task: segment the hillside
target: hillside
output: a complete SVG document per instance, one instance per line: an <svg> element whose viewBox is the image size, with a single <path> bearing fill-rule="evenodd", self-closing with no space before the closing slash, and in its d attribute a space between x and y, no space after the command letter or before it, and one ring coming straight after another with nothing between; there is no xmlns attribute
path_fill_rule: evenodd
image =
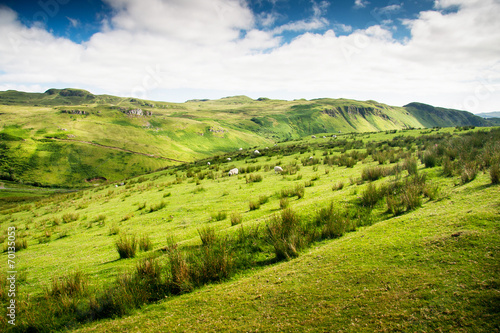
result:
<svg viewBox="0 0 500 333"><path fill-rule="evenodd" d="M239 150L126 180L123 184L107 184L71 193L48 193L19 202L6 200L0 207L0 231L4 248L0 262L0 285L5 286L9 252L7 232L9 227L16 230L15 254L17 290L16 327L9 326L5 316L0 317L0 330L7 332L47 332L77 330L84 332L163 331L333 331L360 332L389 331L448 331L493 332L500 327L498 309L500 236L499 231L500 133L498 129L436 129L360 133L315 139L311 137L270 146ZM10 300L5 288L0 288L0 305L5 308ZM238 167L238 175L229 176L228 171ZM36 188L17 188L28 193ZM276 172L274 166L281 166L284 171Z"/></svg>
<svg viewBox="0 0 500 333"><path fill-rule="evenodd" d="M413 103L405 108L393 107L373 101L364 102L341 99L326 99L285 101L262 98L254 100L245 96L236 96L213 100L193 100L182 103L158 102L104 95L95 95L85 90L73 89L50 89L43 93L28 93L13 91L0 92L0 179L28 182L35 185L81 187L105 181L114 182L177 164L232 151L258 146L270 146L276 142L325 133L367 132L411 128L466 125L481 126L489 125L487 121L466 112L431 107Z"/></svg>
<svg viewBox="0 0 500 333"><path fill-rule="evenodd" d="M476 114L478 116L486 119L493 118L500 118L500 112L490 112L486 113L482 113Z"/></svg>

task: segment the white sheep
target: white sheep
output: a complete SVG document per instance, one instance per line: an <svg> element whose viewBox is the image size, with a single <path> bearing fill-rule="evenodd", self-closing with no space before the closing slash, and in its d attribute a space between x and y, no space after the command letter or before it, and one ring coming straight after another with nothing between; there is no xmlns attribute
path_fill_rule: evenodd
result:
<svg viewBox="0 0 500 333"><path fill-rule="evenodd" d="M283 168L279 166L275 166L274 169L275 173L279 173L278 172L280 173L283 172Z"/></svg>
<svg viewBox="0 0 500 333"><path fill-rule="evenodd" d="M212 164L209 162L207 162L207 165L210 166Z"/></svg>
<svg viewBox="0 0 500 333"><path fill-rule="evenodd" d="M255 150L254 153L255 155L259 155L261 153L257 150Z"/></svg>
<svg viewBox="0 0 500 333"><path fill-rule="evenodd" d="M239 148L239 151L242 151L243 149L244 148Z"/></svg>
<svg viewBox="0 0 500 333"><path fill-rule="evenodd" d="M314 135L312 135L311 138L316 139L316 136Z"/></svg>
<svg viewBox="0 0 500 333"><path fill-rule="evenodd" d="M227 158L227 161L231 161L231 158Z"/></svg>
<svg viewBox="0 0 500 333"><path fill-rule="evenodd" d="M229 176L236 175L238 175L238 169L236 168L234 168L229 171Z"/></svg>

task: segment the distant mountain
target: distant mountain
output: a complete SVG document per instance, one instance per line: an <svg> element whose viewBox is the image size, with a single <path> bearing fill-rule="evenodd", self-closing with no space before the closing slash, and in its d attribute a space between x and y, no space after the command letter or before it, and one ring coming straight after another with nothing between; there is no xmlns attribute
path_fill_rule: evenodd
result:
<svg viewBox="0 0 500 333"><path fill-rule="evenodd" d="M276 142L325 133L370 132L410 128L471 126L488 126L494 123L465 111L440 108L420 103L412 103L402 107L391 106L374 101L361 101L325 98L310 100L301 99L292 101L274 100L263 97L255 100L245 96L224 97L218 100L191 100L184 103L173 103L103 95L95 95L85 90L68 88L64 89L50 89L43 93L29 93L10 90L0 93L0 178L9 179L48 185L80 186L105 179L113 181L140 174L182 162L189 162L242 148L271 145Z"/></svg>
<svg viewBox="0 0 500 333"><path fill-rule="evenodd" d="M442 127L465 126L489 126L492 124L483 118L466 111L442 108L420 103L413 102L403 107L414 116L420 123L426 127L436 127L434 126Z"/></svg>
<svg viewBox="0 0 500 333"><path fill-rule="evenodd" d="M500 118L500 111L496 112L482 113L476 114L476 115L486 119L493 118Z"/></svg>

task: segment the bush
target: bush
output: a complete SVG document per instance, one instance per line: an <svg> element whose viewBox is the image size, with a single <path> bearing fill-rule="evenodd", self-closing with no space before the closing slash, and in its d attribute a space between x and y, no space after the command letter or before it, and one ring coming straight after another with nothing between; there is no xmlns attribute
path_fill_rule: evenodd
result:
<svg viewBox="0 0 500 333"><path fill-rule="evenodd" d="M192 291L194 287L191 278L190 271L191 271L186 259L185 254L178 250L174 250L169 253L170 271L171 280L170 281L169 290L174 294L181 294L186 293Z"/></svg>
<svg viewBox="0 0 500 333"><path fill-rule="evenodd" d="M304 195L305 190L304 185L297 184L294 188L283 189L281 192L281 198L297 196L298 198L299 199L303 197Z"/></svg>
<svg viewBox="0 0 500 333"><path fill-rule="evenodd" d="M231 213L231 226L234 226L242 223L242 217L240 213L238 212L235 212Z"/></svg>
<svg viewBox="0 0 500 333"><path fill-rule="evenodd" d="M259 196L259 200L258 201L260 205L262 205L268 202L269 198L269 196L264 195L260 195L262 196Z"/></svg>
<svg viewBox="0 0 500 333"><path fill-rule="evenodd" d="M119 255L121 259L131 258L135 257L135 255L137 247L137 240L135 236L136 235L121 235L119 239L116 243L116 247Z"/></svg>

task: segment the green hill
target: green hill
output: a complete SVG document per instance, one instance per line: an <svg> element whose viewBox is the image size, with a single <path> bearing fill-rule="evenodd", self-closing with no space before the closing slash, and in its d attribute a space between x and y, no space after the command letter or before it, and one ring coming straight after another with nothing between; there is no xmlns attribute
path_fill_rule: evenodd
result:
<svg viewBox="0 0 500 333"><path fill-rule="evenodd" d="M6 309L10 302L7 271L16 268L16 327L8 323L8 316L0 316L1 332L90 332L317 331L373 332L396 331L495 332L500 326L499 306L500 266L500 218L500 129L467 127L459 132L452 128L419 129L360 133L315 138L309 137L273 145L238 150L189 163L181 163L160 171L126 180L121 184L107 184L68 193L57 193L9 182L0 182L0 194L22 192L25 197L0 199L0 238L4 251L0 256L0 306ZM23 129L10 128L10 136L23 139ZM8 247L16 247L14 264L8 261L13 251ZM232 168L238 168L238 175L228 176ZM275 165L284 168L281 173L275 172ZM15 228L15 242L9 233Z"/></svg>
<svg viewBox="0 0 500 333"><path fill-rule="evenodd" d="M50 89L43 93L27 93L15 91L0 92L0 178L39 185L74 187L88 186L96 181L118 181L180 163L256 146L270 146L277 142L326 133L367 132L412 128L467 125L480 126L489 125L487 121L466 112L439 108L413 103L405 108L393 107L373 101L364 102L344 99L325 99L287 101L262 98L255 100L245 96L236 96L213 100L193 100L182 103L159 102L105 95L95 95L85 90L69 89Z"/></svg>

